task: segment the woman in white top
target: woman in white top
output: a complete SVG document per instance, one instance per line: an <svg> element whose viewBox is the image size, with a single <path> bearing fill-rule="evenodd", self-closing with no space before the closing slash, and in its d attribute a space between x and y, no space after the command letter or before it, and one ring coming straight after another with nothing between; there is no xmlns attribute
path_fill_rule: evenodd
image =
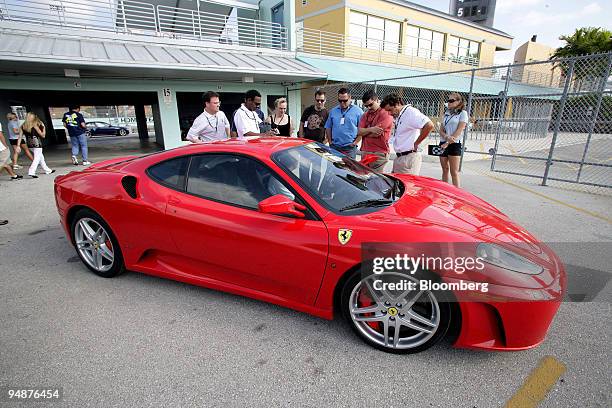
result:
<svg viewBox="0 0 612 408"><path fill-rule="evenodd" d="M440 158L440 162L442 169L442 179L445 183L449 181L449 172L452 179L452 184L460 188L459 167L462 150L461 138L469 119L467 111L465 111L465 100L462 95L455 93L451 93L448 98L447 103L447 108L444 116L441 120L440 132L440 146L445 149Z"/></svg>
<svg viewBox="0 0 612 408"><path fill-rule="evenodd" d="M275 107L273 114L269 115L265 122L271 126L271 129L276 135L288 137L293 136L294 132L294 126L292 121L290 117L287 113L287 102L286 98L280 98L276 99L274 103Z"/></svg>
<svg viewBox="0 0 612 408"><path fill-rule="evenodd" d="M40 165L46 174L50 174L56 172L47 166L43 153L43 140L46 136L46 129L42 121L38 117L37 115L32 112L27 112L25 121L22 125L20 130L25 137L28 147L32 151L34 159L29 169L28 174L31 178L38 178L36 171L39 165Z"/></svg>

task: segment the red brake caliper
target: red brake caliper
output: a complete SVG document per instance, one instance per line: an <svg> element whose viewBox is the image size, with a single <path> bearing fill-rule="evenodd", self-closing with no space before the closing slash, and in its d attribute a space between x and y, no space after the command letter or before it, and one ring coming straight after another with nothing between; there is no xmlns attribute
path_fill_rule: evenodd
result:
<svg viewBox="0 0 612 408"><path fill-rule="evenodd" d="M358 299L358 307L366 307L375 304L371 297L366 290L362 289L359 294ZM381 326L381 322L366 322L366 324L375 330L380 331L382 330ZM373 316L376 314L373 312L369 313L363 315L365 316Z"/></svg>

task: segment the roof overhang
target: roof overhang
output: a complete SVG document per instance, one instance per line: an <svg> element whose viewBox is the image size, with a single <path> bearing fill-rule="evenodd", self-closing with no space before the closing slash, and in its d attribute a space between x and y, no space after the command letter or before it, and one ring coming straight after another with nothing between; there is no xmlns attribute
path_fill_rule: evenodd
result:
<svg viewBox="0 0 612 408"><path fill-rule="evenodd" d="M470 71L448 73L411 68L391 64L369 63L322 57L311 57L304 55L298 55L298 59L327 72L329 81L353 83L365 82L382 86L403 87L459 92L470 92ZM494 78L487 78L476 76L474 79L473 92L477 94L490 95L497 95L504 90L505 81ZM556 92L560 92L556 88L512 82L508 95L541 95L550 94L552 88Z"/></svg>
<svg viewBox="0 0 612 408"><path fill-rule="evenodd" d="M206 47L193 42L179 44L136 40L119 37L91 38L91 31L84 36L29 31L23 29L0 28L0 73L46 76L64 76L64 68L79 69L81 77L198 80L241 82L245 76L252 77L254 82L293 83L326 78L327 74L295 58L293 53L271 49L236 47Z"/></svg>

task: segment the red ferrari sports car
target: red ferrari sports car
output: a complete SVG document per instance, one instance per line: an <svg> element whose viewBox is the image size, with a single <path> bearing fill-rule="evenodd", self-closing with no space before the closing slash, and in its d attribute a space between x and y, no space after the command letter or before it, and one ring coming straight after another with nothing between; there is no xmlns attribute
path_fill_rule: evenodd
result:
<svg viewBox="0 0 612 408"><path fill-rule="evenodd" d="M395 353L413 353L427 349L448 334L456 346L492 350L523 350L541 343L558 308L565 288L565 273L557 255L491 205L465 191L431 178L399 174L380 174L322 144L301 139L269 137L191 145L139 157L126 157L98 163L80 172L73 172L55 179L55 198L62 225L84 264L101 277L114 277L127 269L247 296L329 319L340 313L359 337L376 348ZM363 248L374 242L409 251L415 242L460 243L485 261L476 275L421 267L409 273L395 270L380 274L368 268L373 265ZM386 277L405 286L381 286L380 277ZM486 293L465 283L487 282ZM424 287L415 285L424 279L436 284Z"/></svg>

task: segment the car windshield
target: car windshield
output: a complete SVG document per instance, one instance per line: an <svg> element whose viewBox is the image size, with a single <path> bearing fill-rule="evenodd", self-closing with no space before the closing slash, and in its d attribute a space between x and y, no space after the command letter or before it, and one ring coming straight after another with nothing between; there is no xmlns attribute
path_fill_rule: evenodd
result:
<svg viewBox="0 0 612 408"><path fill-rule="evenodd" d="M375 211L380 208L391 204L402 195L403 187L397 179L377 173L356 161L322 144L313 142L308 144L284 150L274 154L272 158L281 167L315 198L325 206L335 212L351 214Z"/></svg>

